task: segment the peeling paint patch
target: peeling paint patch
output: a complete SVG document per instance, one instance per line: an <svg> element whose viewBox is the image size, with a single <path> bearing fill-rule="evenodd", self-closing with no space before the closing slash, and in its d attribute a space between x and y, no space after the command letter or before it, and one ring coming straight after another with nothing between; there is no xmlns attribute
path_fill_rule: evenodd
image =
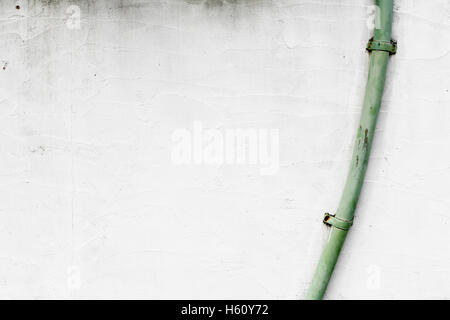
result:
<svg viewBox="0 0 450 320"><path fill-rule="evenodd" d="M368 129L365 129L364 145L364 146L366 149L367 150L368 150L369 144L368 137L368 133L369 133Z"/></svg>

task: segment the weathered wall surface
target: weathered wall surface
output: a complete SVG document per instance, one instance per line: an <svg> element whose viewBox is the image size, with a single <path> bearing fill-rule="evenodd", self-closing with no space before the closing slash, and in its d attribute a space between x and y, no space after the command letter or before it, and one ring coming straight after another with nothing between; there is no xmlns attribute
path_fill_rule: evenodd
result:
<svg viewBox="0 0 450 320"><path fill-rule="evenodd" d="M367 27L369 1L351 0L246 0L111 0L84 1L2 0L0 10L0 298L303 298L328 231L321 223L323 212L336 210L348 168L368 69L368 55L363 49L372 32ZM326 298L450 298L449 192L450 186L450 81L450 3L446 0L399 0L395 1L394 38L399 40L399 53L392 59L369 168L355 220ZM262 175L255 165L175 165L171 159L172 135L177 128L191 128L196 120L209 128L279 129L279 171L272 175Z"/></svg>

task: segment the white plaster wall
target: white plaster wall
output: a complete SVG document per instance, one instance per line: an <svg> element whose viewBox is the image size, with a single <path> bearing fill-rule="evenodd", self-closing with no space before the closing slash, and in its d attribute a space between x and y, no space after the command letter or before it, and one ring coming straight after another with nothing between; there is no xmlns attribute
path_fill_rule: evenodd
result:
<svg viewBox="0 0 450 320"><path fill-rule="evenodd" d="M73 0L1 0L0 11L0 298L41 298L294 299L303 298L328 231L321 221L324 212L336 209L348 169L368 70L368 54L363 49L372 32L366 27L371 0L208 0ZM394 36L399 42L398 54L392 58L371 158L354 225L343 250L326 297L333 299L450 298L450 142L450 125L450 2L446 0L395 0ZM262 176L256 166L176 166L171 162L172 134L176 128L190 128L196 119L211 128L279 128L280 168L276 175ZM80 7L80 29L72 28L74 20L66 21L75 11L66 11L71 4Z"/></svg>

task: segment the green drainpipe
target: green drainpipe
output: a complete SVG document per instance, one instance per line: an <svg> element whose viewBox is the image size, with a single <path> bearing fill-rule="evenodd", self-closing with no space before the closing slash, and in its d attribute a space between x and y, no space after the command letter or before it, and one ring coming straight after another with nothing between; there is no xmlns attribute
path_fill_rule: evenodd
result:
<svg viewBox="0 0 450 320"><path fill-rule="evenodd" d="M351 165L340 203L335 215L325 214L324 223L331 226L331 232L320 258L307 294L307 299L322 299L324 295L348 231L352 224L355 210L361 190L369 158L373 138L385 83L389 55L396 53L396 43L391 40L392 19L393 11L393 0L377 0L376 21L374 36L367 45L367 50L371 52L369 73L361 116L353 153Z"/></svg>

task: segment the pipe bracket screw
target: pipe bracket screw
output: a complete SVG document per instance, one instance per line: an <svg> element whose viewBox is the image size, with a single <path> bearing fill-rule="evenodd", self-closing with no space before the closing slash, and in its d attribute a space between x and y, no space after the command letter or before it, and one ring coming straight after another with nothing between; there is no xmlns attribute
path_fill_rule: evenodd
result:
<svg viewBox="0 0 450 320"><path fill-rule="evenodd" d="M353 220L347 220L339 218L338 218L334 215L327 213L325 213L325 215L323 219L323 223L327 224L325 225L333 226L339 229L344 230L349 230L353 223Z"/></svg>

